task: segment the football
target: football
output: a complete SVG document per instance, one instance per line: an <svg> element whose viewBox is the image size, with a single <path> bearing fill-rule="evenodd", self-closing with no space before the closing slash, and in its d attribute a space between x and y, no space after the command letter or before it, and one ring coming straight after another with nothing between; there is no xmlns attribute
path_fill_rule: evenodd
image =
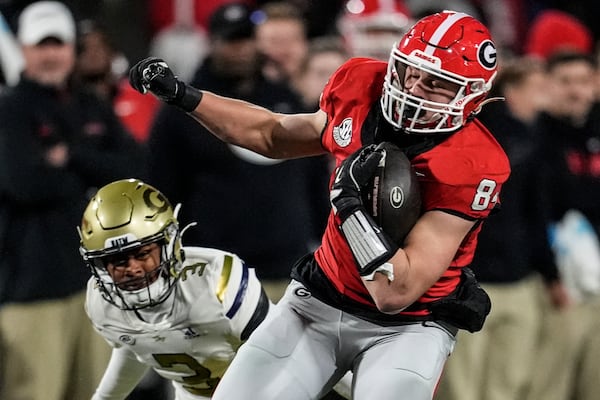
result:
<svg viewBox="0 0 600 400"><path fill-rule="evenodd" d="M390 142L382 142L376 149L383 149L384 155L380 163L369 190L366 191L363 201L366 209L386 234L400 246L403 245L405 237L415 224L421 213L421 200L419 184L416 174L409 160L399 147Z"/></svg>

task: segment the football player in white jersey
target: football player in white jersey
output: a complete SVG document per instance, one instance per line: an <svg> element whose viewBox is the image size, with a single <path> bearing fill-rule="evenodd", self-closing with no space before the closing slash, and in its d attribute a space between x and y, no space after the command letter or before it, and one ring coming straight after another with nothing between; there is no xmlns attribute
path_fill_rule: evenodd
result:
<svg viewBox="0 0 600 400"><path fill-rule="evenodd" d="M99 190L86 208L79 231L81 242L80 253L94 276L88 281L86 310L95 328L113 346L112 357L92 400L124 399L132 391L148 369L152 368L161 376L172 381L176 400L208 399L239 346L265 317L271 306L253 269L248 267L236 255L216 249L182 246L181 237L186 228L180 230L177 219L179 205L174 209L164 195L153 187L134 178L110 183Z"/></svg>

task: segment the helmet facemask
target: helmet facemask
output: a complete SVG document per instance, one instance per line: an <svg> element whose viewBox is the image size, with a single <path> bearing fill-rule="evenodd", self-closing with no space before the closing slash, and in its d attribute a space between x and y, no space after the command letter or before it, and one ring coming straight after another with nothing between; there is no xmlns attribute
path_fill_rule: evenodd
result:
<svg viewBox="0 0 600 400"><path fill-rule="evenodd" d="M476 100L484 98L488 90L483 79L468 79L441 69L435 59L425 60L415 55L407 56L403 54L394 46L391 54L380 103L385 119L395 128L411 134L426 134L453 133L465 124L474 110L473 104ZM455 96L445 103L422 99L410 93L406 83L412 73L428 76L430 80L448 88L455 88Z"/></svg>
<svg viewBox="0 0 600 400"><path fill-rule="evenodd" d="M181 265L174 254L175 242L177 238L177 227L173 225L166 229L174 233L170 240L166 239L169 235L161 234L137 242L133 242L126 246L95 252L87 252L81 247L81 254L96 280L99 289L104 299L122 310L135 310L154 306L163 302L168 298L172 291L178 276ZM126 265L129 258L134 257L132 254L152 244L159 245L160 257L159 262L155 269L148 271L142 276L121 281L117 283L108 271L108 264L118 265L122 262Z"/></svg>

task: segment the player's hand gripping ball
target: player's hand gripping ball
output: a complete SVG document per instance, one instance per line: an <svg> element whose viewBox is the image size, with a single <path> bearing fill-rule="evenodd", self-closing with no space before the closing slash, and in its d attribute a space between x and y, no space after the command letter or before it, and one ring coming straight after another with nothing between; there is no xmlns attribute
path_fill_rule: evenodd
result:
<svg viewBox="0 0 600 400"><path fill-rule="evenodd" d="M367 145L357 151L344 160L338 169L330 194L331 203L335 213L344 221L358 209L363 208L367 214L371 216L376 225L383 231L390 240L398 246L403 246L406 235L415 224L421 212L421 199L419 185L416 174L405 154L395 145L390 142L384 142L378 145Z"/></svg>
<svg viewBox="0 0 600 400"><path fill-rule="evenodd" d="M334 212L339 216L341 221L345 220L356 211L364 207L362 200L362 194L366 192L370 187L371 182L380 161L383 156L381 152L375 150L376 145L368 145L361 148L346 158L337 169L335 177L330 193L330 199Z"/></svg>
<svg viewBox="0 0 600 400"><path fill-rule="evenodd" d="M390 142L383 142L376 147L376 151L381 151L383 155L379 162L378 167L368 189L363 192L363 203L366 210L387 235L398 245L402 246L405 238L414 225L421 214L421 198L418 178L408 158L397 146Z"/></svg>

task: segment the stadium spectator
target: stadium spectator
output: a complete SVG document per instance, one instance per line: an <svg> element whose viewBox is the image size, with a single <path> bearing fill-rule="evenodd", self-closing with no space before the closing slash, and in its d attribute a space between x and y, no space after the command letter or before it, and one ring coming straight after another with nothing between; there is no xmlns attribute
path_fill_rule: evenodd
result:
<svg viewBox="0 0 600 400"><path fill-rule="evenodd" d="M586 53L574 52L558 53L551 56L547 62L547 82L546 89L551 99L535 126L538 135L543 138L538 176L540 201L536 203L549 225L559 224L575 211L581 216L578 229L568 235L584 233L588 236L580 236L561 251L584 257L574 259L567 269L561 267L559 252L556 258L562 285L565 289L558 292L552 302L544 301L543 323L530 391L525 398L529 400L561 400L571 398L590 399L597 395L596 382L582 380L600 370L600 354L588 354L587 342L597 333L594 329L600 318L598 306L600 297L600 262L594 263L594 254L600 251L597 244L590 249L580 246L593 237L596 241L600 226L600 213L596 199L600 196L600 171L597 167L600 154L600 106L597 101L595 86L597 66L594 58ZM587 373L582 372L581 365L582 356L586 358ZM590 229L583 229L587 224L591 225Z"/></svg>
<svg viewBox="0 0 600 400"><path fill-rule="evenodd" d="M303 105L307 112L313 112L318 109L319 105L320 96L329 78L335 71L340 66L350 57L341 40L338 36L327 36L314 39L310 41L308 51L304 59L296 76L292 81L292 85L301 98Z"/></svg>
<svg viewBox="0 0 600 400"><path fill-rule="evenodd" d="M17 35L24 55L25 67L20 82L0 97L0 159L4 160L0 173L0 191L2 198L2 257L0 265L0 383L0 399L34 399L57 400L90 398L94 387L98 383L109 357L109 348L91 326L83 310L87 274L81 263L74 226L78 224L89 195L96 188L114 179L145 173L145 160L143 154L106 103L92 93L81 91L70 84L76 57L75 22L69 9L62 2L40 1L27 6L19 16Z"/></svg>
<svg viewBox="0 0 600 400"><path fill-rule="evenodd" d="M293 4L281 2L266 3L255 13L256 31L256 41L257 47L262 57L262 72L264 76L274 82L290 84L298 74L308 49L308 40L305 22L301 13Z"/></svg>
<svg viewBox="0 0 600 400"><path fill-rule="evenodd" d="M553 9L548 9L542 11L536 15L530 26L525 39L524 50L524 54L545 60L557 53L568 51L578 52L586 54L592 54L594 47L594 43L592 34L588 27L583 24L578 18L564 11Z"/></svg>
<svg viewBox="0 0 600 400"><path fill-rule="evenodd" d="M116 114L122 123L139 143L143 143L147 140L154 115L158 108L159 104L158 100L150 96L144 96L132 89L124 76L129 64L123 53L116 49L109 36L107 28L94 20L88 19L79 22L78 27L77 60L74 75L75 83L93 91L112 105Z"/></svg>
<svg viewBox="0 0 600 400"><path fill-rule="evenodd" d="M348 0L338 17L337 26L344 40L350 55L354 57L369 57L381 60L388 60L390 49L393 45L412 25L414 21L408 8L402 0Z"/></svg>

